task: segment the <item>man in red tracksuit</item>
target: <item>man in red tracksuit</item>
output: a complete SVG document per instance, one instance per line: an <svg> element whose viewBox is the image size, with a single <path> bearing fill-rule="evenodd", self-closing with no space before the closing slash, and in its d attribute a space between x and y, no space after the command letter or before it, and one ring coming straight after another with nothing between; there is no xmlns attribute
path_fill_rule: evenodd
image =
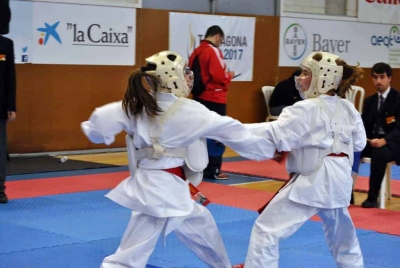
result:
<svg viewBox="0 0 400 268"><path fill-rule="evenodd" d="M207 31L205 35L205 39L201 41L200 45L194 50L189 59L189 67L192 67L194 59L197 55L201 71L202 81L206 88L200 96L194 96L194 100L200 102L210 110L222 115L226 115L226 109L228 85L234 76L234 72L227 71L222 52L219 48L224 40L224 33L219 26L211 26ZM209 160L209 163L207 167L204 171L204 177L214 179L228 179L228 175L221 173L222 156L225 149L224 145L213 140L207 140Z"/></svg>

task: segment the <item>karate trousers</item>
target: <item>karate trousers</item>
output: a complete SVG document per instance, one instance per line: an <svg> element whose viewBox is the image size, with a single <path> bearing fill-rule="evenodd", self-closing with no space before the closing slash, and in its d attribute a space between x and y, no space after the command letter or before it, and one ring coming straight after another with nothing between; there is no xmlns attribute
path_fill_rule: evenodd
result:
<svg viewBox="0 0 400 268"><path fill-rule="evenodd" d="M305 205L291 201L288 197L292 184L290 183L279 192L270 202L258 218L255 223L252 230L248 251L244 268L279 268L279 241L288 237L294 233L308 220L313 216L317 214L322 220L323 229L328 246L336 262L337 267L359 268L364 267L362 254L354 225L347 208L324 209Z"/></svg>
<svg viewBox="0 0 400 268"><path fill-rule="evenodd" d="M175 227L173 231L181 242L183 243L205 263L211 267L222 268L231 268L231 264L217 226L209 210L193 201L194 205L193 211L188 216L169 218L160 218L137 212L132 212L131 218L116 253L106 257L103 261L101 268L114 268L118 267L131 268L145 268L149 258L155 247L160 235L164 235L165 231L168 227L168 221L181 217L180 224Z"/></svg>

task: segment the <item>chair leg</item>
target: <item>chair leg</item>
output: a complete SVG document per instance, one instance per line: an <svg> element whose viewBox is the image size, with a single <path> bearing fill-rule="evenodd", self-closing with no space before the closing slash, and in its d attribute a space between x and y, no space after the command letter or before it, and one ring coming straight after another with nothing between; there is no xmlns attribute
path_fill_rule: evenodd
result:
<svg viewBox="0 0 400 268"><path fill-rule="evenodd" d="M381 185L381 189L379 195L379 208L383 209L385 208L386 194L386 184L387 178L387 174L386 171Z"/></svg>
<svg viewBox="0 0 400 268"><path fill-rule="evenodd" d="M392 195L391 188L391 169L392 165L390 164L388 164L386 170L387 177L386 180L386 198L387 200L391 200Z"/></svg>

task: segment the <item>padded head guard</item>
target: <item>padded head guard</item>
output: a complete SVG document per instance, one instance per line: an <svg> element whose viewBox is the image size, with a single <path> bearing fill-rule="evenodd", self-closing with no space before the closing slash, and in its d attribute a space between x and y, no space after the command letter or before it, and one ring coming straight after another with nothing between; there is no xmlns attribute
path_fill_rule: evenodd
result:
<svg viewBox="0 0 400 268"><path fill-rule="evenodd" d="M336 90L342 78L343 72L343 67L336 64L335 60L339 58L339 56L332 54L324 52L313 52L305 58L302 63L300 67L306 67L311 71L312 77L311 83L309 89L303 93L307 98L311 98L316 97L321 94L327 93L330 90ZM323 57L318 61L312 58L317 54L319 54Z"/></svg>
<svg viewBox="0 0 400 268"><path fill-rule="evenodd" d="M157 77L162 81L163 85L161 91L174 94L178 97L185 97L189 96L193 83L193 77L189 77L194 74L186 68L187 64L186 60L182 58L179 54L169 51L163 51L147 58L146 59L147 65L144 67L142 67L142 71L153 75Z"/></svg>

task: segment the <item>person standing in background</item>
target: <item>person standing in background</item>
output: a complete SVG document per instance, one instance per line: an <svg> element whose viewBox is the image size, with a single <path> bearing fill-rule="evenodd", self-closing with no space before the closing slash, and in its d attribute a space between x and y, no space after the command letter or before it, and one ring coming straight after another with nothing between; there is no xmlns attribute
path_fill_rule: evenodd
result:
<svg viewBox="0 0 400 268"><path fill-rule="evenodd" d="M205 87L204 91L198 96L194 95L193 99L199 102L205 106L210 110L222 115L226 115L227 95L229 84L236 74L231 71L227 71L227 67L224 61L223 54L219 48L223 42L224 38L224 32L219 26L215 25L208 28L205 35L205 39L201 41L200 46L194 50L189 59L189 67L192 68L194 60L197 58L200 66L201 74L201 79ZM207 142L209 159L209 163L204 172L204 178L215 179L228 179L228 175L221 173L222 157L225 150L225 146L217 141L208 138Z"/></svg>
<svg viewBox="0 0 400 268"><path fill-rule="evenodd" d="M7 203L8 199L5 190L6 173L7 151L7 122L13 122L16 118L16 82L13 41L1 35L8 33L8 27L11 17L11 12L8 6L9 5L2 1L0 3L0 203Z"/></svg>

